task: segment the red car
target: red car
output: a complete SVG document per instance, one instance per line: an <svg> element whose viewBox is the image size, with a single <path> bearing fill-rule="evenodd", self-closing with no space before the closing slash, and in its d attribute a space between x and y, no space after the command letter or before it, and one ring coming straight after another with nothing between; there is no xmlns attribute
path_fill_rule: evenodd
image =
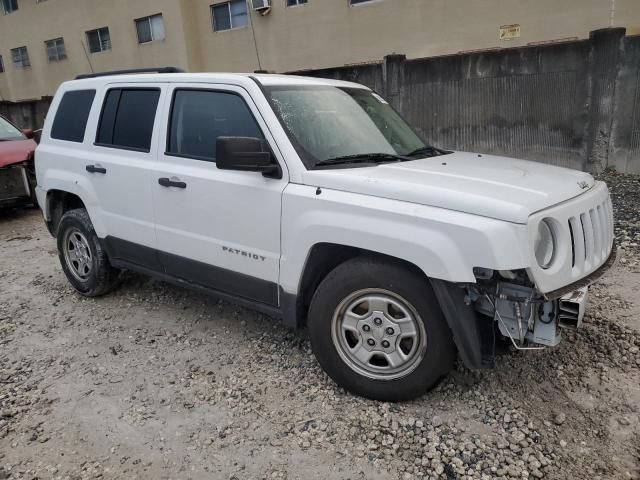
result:
<svg viewBox="0 0 640 480"><path fill-rule="evenodd" d="M33 130L20 130L0 115L0 208L36 203L35 196L35 187L34 152L36 147Z"/></svg>

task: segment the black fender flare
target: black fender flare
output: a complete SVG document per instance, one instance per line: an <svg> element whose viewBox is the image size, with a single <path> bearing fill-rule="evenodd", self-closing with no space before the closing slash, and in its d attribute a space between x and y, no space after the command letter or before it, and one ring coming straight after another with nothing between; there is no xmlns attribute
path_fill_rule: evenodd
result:
<svg viewBox="0 0 640 480"><path fill-rule="evenodd" d="M482 369L487 367L482 360L482 342L476 314L472 306L465 303L465 290L455 283L430 278L430 282L452 334L460 356L468 369Z"/></svg>

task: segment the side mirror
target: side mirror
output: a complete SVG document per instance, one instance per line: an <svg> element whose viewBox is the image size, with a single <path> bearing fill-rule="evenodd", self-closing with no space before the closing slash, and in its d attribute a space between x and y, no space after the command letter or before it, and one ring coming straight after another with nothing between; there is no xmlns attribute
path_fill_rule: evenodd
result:
<svg viewBox="0 0 640 480"><path fill-rule="evenodd" d="M24 129L23 128L22 133L27 139L33 139L35 135L34 130L30 129Z"/></svg>
<svg viewBox="0 0 640 480"><path fill-rule="evenodd" d="M279 166L274 161L270 152L264 148L264 142L258 138L248 137L218 137L216 143L216 162L217 168L227 170L248 171L261 172L266 176L277 178L281 178L281 171Z"/></svg>

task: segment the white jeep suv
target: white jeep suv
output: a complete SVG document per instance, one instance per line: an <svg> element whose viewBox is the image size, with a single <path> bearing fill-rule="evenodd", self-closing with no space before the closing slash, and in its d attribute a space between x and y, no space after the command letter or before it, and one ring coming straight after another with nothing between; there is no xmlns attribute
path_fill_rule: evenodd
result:
<svg viewBox="0 0 640 480"><path fill-rule="evenodd" d="M451 151L429 145L380 96L363 85L333 80L262 74L184 74L168 67L151 74L95 74L62 84L54 98L36 154L37 195L48 228L57 239L60 262L69 281L82 296L104 295L115 286L121 269L128 269L210 293L283 319L288 326L307 326L317 361L338 384L357 394L381 400L405 400L424 393L452 368L457 354L470 369L492 366L494 341L501 336L519 349L554 347L560 340L561 328L577 328L582 321L587 285L609 268L615 256L612 210L607 187L585 173L537 163L486 155Z"/></svg>

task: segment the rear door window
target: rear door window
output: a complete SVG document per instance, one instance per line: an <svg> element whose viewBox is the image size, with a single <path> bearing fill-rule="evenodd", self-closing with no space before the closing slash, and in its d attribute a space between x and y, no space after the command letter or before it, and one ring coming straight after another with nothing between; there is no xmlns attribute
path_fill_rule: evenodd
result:
<svg viewBox="0 0 640 480"><path fill-rule="evenodd" d="M160 89L126 88L112 89L106 93L96 139L96 145L103 146L149 152L160 93Z"/></svg>
<svg viewBox="0 0 640 480"><path fill-rule="evenodd" d="M55 115L50 136L54 139L82 143L84 138L87 121L96 92L95 90L76 90L65 92L59 105Z"/></svg>
<svg viewBox="0 0 640 480"><path fill-rule="evenodd" d="M253 114L241 96L235 93L215 91L179 89L175 91L171 113L167 149L167 154L215 162L216 146L217 138L221 136L228 136L251 137L265 139Z"/></svg>

